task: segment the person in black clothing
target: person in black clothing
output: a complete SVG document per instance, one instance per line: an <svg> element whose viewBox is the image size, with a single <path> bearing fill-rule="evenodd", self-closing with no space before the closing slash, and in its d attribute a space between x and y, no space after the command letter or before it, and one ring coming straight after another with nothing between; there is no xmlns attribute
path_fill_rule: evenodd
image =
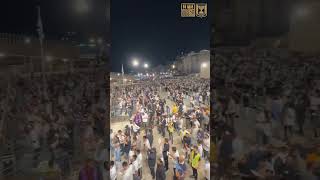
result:
<svg viewBox="0 0 320 180"><path fill-rule="evenodd" d="M168 154L170 147L169 146L169 142L168 138L165 138L165 140L163 148L163 152L161 153L163 153L163 157L165 165L166 171L169 169L168 164Z"/></svg>
<svg viewBox="0 0 320 180"><path fill-rule="evenodd" d="M129 157L129 153L131 148L131 137L130 136L126 136L125 139L124 147L123 151L127 158Z"/></svg>
<svg viewBox="0 0 320 180"><path fill-rule="evenodd" d="M166 123L166 117L161 117L161 133L163 137L165 137Z"/></svg>
<svg viewBox="0 0 320 180"><path fill-rule="evenodd" d="M156 173L156 180L165 180L166 178L165 170L163 164L162 160L160 159L158 159Z"/></svg>
<svg viewBox="0 0 320 180"><path fill-rule="evenodd" d="M190 148L191 144L191 139L190 134L186 134L183 138L183 142L184 146L189 146Z"/></svg>
<svg viewBox="0 0 320 180"><path fill-rule="evenodd" d="M155 173L156 157L156 150L157 149L153 148L148 152L148 165L153 179L155 179Z"/></svg>
<svg viewBox="0 0 320 180"><path fill-rule="evenodd" d="M298 96L297 102L295 107L297 119L297 123L299 128L299 133L300 135L304 135L304 131L303 128L306 116L307 108L308 107L309 107L310 102L308 100L308 96L306 94L302 94L299 98Z"/></svg>
<svg viewBox="0 0 320 180"><path fill-rule="evenodd" d="M150 146L151 147L152 147L153 141L153 134L152 129L149 129L148 133L147 131L147 139L149 140Z"/></svg>

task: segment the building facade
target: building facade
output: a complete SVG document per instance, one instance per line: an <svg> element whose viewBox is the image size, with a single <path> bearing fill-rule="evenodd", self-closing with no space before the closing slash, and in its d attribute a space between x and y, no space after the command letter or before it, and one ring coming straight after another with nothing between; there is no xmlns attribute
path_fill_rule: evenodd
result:
<svg viewBox="0 0 320 180"><path fill-rule="evenodd" d="M45 40L43 44L43 56L41 55L40 40L36 37L32 37L21 35L2 33L0 33L0 67L1 73L6 73L10 72L19 73L38 73L42 72L49 73L53 72L80 71L92 67L97 63L91 58L86 58L81 57L81 52L79 47L73 43L62 40Z"/></svg>
<svg viewBox="0 0 320 180"><path fill-rule="evenodd" d="M174 64L177 71L183 74L194 74L203 73L203 77L206 77L205 69L208 69L209 71L207 72L210 72L210 67L209 68L210 62L210 51L208 50L202 50L198 52L191 52L185 55L178 56Z"/></svg>

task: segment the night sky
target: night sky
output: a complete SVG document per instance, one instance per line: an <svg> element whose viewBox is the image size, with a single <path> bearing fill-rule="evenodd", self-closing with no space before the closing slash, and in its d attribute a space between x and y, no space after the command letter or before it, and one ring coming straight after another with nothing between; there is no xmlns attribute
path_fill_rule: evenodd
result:
<svg viewBox="0 0 320 180"><path fill-rule="evenodd" d="M78 34L76 37L78 41L84 41L88 39L92 36L100 37L104 37L104 39L110 40L110 29L108 23L110 23L110 9L107 9L107 4L110 0L53 0L44 0L40 1L34 0L1 0L0 13L0 32L5 33L14 33L24 35L33 35L37 36L36 26L37 20L37 11L36 7L39 3L41 6L41 13L44 30L47 39L57 39L67 32L75 32Z"/></svg>
<svg viewBox="0 0 320 180"><path fill-rule="evenodd" d="M209 49L210 30L208 18L180 18L180 3L192 0L179 1L181 0L113 0L111 6L111 19L109 5L111 0L41 0L1 0L0 13L0 33L12 33L24 35L32 35L37 36L36 26L37 20L37 5L40 1L43 25L46 39L59 39L67 32L77 32L76 41L86 42L91 37L102 37L110 42L112 46L111 53L112 67L112 71L120 71L122 62L125 66L125 70L128 70L129 61L134 57L147 62L153 67L159 64L164 64L174 60L174 58L182 52L187 53L191 51L198 51L202 49ZM207 2L207 0L198 0L193 2Z"/></svg>
<svg viewBox="0 0 320 180"><path fill-rule="evenodd" d="M121 71L121 66L122 62L127 72L131 70L131 61L133 57L141 60L141 62L148 62L151 67L161 64L169 63L174 60L174 58L182 52L187 53L191 51L198 51L204 49L209 49L210 45L210 27L208 18L180 18L180 3L189 1L169 0L113 0L111 6L111 22L112 44L111 51L112 71ZM196 0L191 2L208 2Z"/></svg>

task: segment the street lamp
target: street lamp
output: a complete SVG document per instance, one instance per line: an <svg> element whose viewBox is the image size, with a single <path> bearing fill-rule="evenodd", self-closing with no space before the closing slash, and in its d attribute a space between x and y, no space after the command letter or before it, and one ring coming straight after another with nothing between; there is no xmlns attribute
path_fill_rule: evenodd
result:
<svg viewBox="0 0 320 180"><path fill-rule="evenodd" d="M144 68L148 68L149 66L146 62L144 65Z"/></svg>
<svg viewBox="0 0 320 180"><path fill-rule="evenodd" d="M174 70L176 66L174 65L172 65L172 67Z"/></svg>
<svg viewBox="0 0 320 180"><path fill-rule="evenodd" d="M201 64L202 69L203 68L205 68L209 65L208 64L204 62L204 63Z"/></svg>
<svg viewBox="0 0 320 180"><path fill-rule="evenodd" d="M139 62L138 59L133 59L132 63L134 67L135 67L139 66Z"/></svg>

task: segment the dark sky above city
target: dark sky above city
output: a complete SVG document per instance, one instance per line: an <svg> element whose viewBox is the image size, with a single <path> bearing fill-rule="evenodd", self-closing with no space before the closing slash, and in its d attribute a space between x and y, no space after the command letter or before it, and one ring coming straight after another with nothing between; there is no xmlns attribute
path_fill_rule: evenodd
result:
<svg viewBox="0 0 320 180"><path fill-rule="evenodd" d="M151 68L152 67L162 64L166 64L172 62L177 55L181 54L181 52L187 53L191 51L198 51L204 49L209 49L210 45L210 28L208 18L180 18L180 2L187 2L189 1L172 0L141 0L137 1L129 0L115 0L111 2L111 28L112 38L111 36L112 46L111 51L112 71L121 72L121 64L124 64L125 71L129 72L132 68L131 62L133 57L141 60L140 64L147 61ZM206 1L194 1L188 0L191 2L208 2Z"/></svg>
<svg viewBox="0 0 320 180"><path fill-rule="evenodd" d="M37 36L37 5L41 4L41 13L44 31L47 39L58 39L68 32L77 32L76 41L86 42L90 37L102 37L112 43L111 55L112 67L112 71L120 71L122 62L124 64L127 71L130 66L129 61L134 57L147 62L153 67L159 64L164 64L174 60L174 58L182 52L187 53L191 51L198 51L204 49L209 49L210 30L208 18L180 18L180 2L195 2L191 0L141 0L137 1L127 0L114 0L110 6L110 0L56 0L52 1L44 0L2 0L0 8L0 33L12 33L16 34ZM198 0L197 2L207 2L207 0Z"/></svg>
<svg viewBox="0 0 320 180"><path fill-rule="evenodd" d="M79 35L75 36L78 41L84 41L92 37L104 37L104 39L110 39L109 27L106 23L110 23L110 10L106 3L110 4L110 0L50 0L1 0L0 13L0 32L5 33L14 33L24 35L37 35L36 27L37 19L37 11L36 7L39 3L41 6L41 13L45 35L49 39L54 39L61 38L61 36L67 32L75 32Z"/></svg>

